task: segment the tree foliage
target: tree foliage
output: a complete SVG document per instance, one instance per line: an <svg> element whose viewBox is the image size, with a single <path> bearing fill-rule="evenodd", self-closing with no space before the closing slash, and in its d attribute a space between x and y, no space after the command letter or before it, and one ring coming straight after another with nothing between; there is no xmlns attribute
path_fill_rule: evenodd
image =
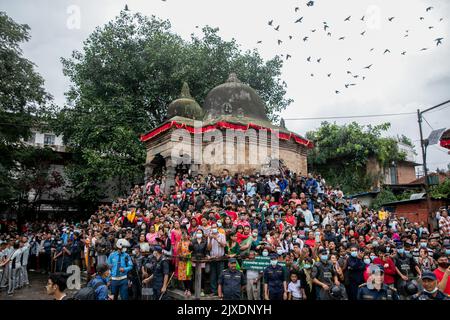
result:
<svg viewBox="0 0 450 320"><path fill-rule="evenodd" d="M70 177L79 195L84 198L95 200L105 191L94 187L114 178L118 183L117 193L122 192L129 184L143 176L143 164L145 160L145 148L139 140L139 136L160 124L166 115L167 105L178 97L183 81L188 81L192 96L202 105L209 90L225 81L230 72L236 72L241 80L254 88L266 103L269 116L273 118L292 101L285 97L286 84L280 80L282 61L278 56L264 63L257 51L242 52L235 40L225 41L218 34L218 29L205 27L201 38L194 35L187 42L171 31L170 22L122 11L119 16L102 27L98 27L84 43L82 52L74 51L71 58L62 59L64 73L71 81L72 85L67 95L69 104L60 111L54 124L57 132L63 134L67 145L78 154L75 165L70 169Z"/></svg>
<svg viewBox="0 0 450 320"><path fill-rule="evenodd" d="M448 178L447 177L444 181L444 182L430 188L430 193L431 197L439 199L450 199L450 179Z"/></svg>
<svg viewBox="0 0 450 320"><path fill-rule="evenodd" d="M336 185L340 185L345 192L352 193L366 191L370 188L375 179L379 179L379 176L372 176L368 175L366 168L369 159L374 159L379 163L381 168L387 166L393 161L398 161L405 158L405 154L399 151L396 140L389 137L383 137L381 134L389 129L390 123L385 123L374 126L368 125L366 126L353 122L347 125L340 126L335 123L323 122L319 129L307 133L307 138L315 142L315 148L310 151L308 155L308 162L313 171L321 173L329 183Z"/></svg>
<svg viewBox="0 0 450 320"><path fill-rule="evenodd" d="M35 64L23 57L20 44L29 40L29 27L15 22L3 12L0 12L0 204L13 205L23 191L22 185L17 177L24 162L28 161L35 156L23 142L31 136L31 128L40 126L39 118L46 113L47 105L52 98L44 89L44 80L35 70Z"/></svg>
<svg viewBox="0 0 450 320"><path fill-rule="evenodd" d="M393 194L391 190L386 188L383 188L372 203L372 207L377 210L381 208L383 204L397 201L397 197Z"/></svg>

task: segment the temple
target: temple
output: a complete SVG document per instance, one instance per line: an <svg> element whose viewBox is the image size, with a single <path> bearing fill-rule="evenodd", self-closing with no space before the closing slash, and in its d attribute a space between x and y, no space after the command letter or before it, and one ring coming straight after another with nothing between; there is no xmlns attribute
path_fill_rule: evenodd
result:
<svg viewBox="0 0 450 320"><path fill-rule="evenodd" d="M194 175L200 173L205 175L209 173L218 174L225 168L232 174L239 172L248 175L258 173L265 175L279 173L282 167L286 166L291 170L303 174L307 174L307 149L313 147L312 142L291 131L287 130L282 119L279 126L272 123L267 116L266 107L263 101L252 87L242 83L233 72L226 82L212 89L207 95L202 108L190 94L188 85L184 83L179 98L169 104L166 119L160 126L141 136L141 140L146 146L146 177L152 174L166 173L168 186L173 185L173 180L176 174L189 173Z"/></svg>

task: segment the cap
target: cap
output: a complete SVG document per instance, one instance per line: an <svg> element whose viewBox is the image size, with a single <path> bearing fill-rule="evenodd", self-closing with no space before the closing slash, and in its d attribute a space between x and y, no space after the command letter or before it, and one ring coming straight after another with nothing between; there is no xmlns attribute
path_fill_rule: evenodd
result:
<svg viewBox="0 0 450 320"><path fill-rule="evenodd" d="M156 251L160 253L162 253L162 247L157 245L153 247L154 251Z"/></svg>
<svg viewBox="0 0 450 320"><path fill-rule="evenodd" d="M424 279L437 280L437 279L436 275L433 272L427 271L423 273L421 279Z"/></svg>
<svg viewBox="0 0 450 320"><path fill-rule="evenodd" d="M237 262L236 258L230 258L228 261L228 263L236 263Z"/></svg>

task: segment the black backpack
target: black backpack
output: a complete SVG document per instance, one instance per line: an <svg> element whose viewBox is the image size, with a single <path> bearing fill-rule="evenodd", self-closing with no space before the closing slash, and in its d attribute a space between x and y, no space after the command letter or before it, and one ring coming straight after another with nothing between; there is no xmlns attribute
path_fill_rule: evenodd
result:
<svg viewBox="0 0 450 320"><path fill-rule="evenodd" d="M96 289L105 284L99 281L95 286L90 286L89 284L85 287L81 289L73 296L73 300L97 300L95 290L96 292Z"/></svg>

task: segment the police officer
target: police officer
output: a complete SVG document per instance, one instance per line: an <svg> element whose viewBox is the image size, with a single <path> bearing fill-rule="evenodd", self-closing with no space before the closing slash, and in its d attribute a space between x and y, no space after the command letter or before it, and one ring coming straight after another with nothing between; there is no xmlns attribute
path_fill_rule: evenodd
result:
<svg viewBox="0 0 450 320"><path fill-rule="evenodd" d="M408 295L405 289L411 280L415 280L415 276L420 275L420 269L410 252L410 247L404 248L401 244L397 248L397 254L394 259L395 263L396 271L398 275L397 286L400 295L406 298Z"/></svg>
<svg viewBox="0 0 450 320"><path fill-rule="evenodd" d="M318 300L330 300L331 298L329 294L331 288L334 282L336 286L340 287L340 283L338 279L337 274L332 264L329 260L328 254L326 250L322 249L319 253L320 257L320 261L316 263L313 267L311 276L314 284L316 284L317 296Z"/></svg>
<svg viewBox="0 0 450 320"><path fill-rule="evenodd" d="M360 285L357 295L357 300L399 300L399 297L395 288L392 288L384 284L384 267L379 265L370 265L369 268L370 275L368 279L367 283Z"/></svg>
<svg viewBox="0 0 450 320"><path fill-rule="evenodd" d="M151 275L154 300L160 300L167 290L169 279L169 263L163 255L163 250L161 246L155 246L153 254L155 258L155 263L152 276Z"/></svg>
<svg viewBox="0 0 450 320"><path fill-rule="evenodd" d="M436 275L433 272L425 271L421 277L423 286L423 290L412 297L413 300L450 300L450 297L446 294L438 290L438 283Z"/></svg>
<svg viewBox="0 0 450 320"><path fill-rule="evenodd" d="M246 285L246 279L241 271L236 269L236 264L237 262L235 258L230 258L228 262L228 269L223 271L219 277L218 286L218 292L219 298L226 300L241 300L241 293L243 289Z"/></svg>
<svg viewBox="0 0 450 320"><path fill-rule="evenodd" d="M286 300L288 291L287 290L287 273L285 268L278 264L278 254L272 254L270 257L270 265L265 268L263 273L264 285L264 294L265 300Z"/></svg>

